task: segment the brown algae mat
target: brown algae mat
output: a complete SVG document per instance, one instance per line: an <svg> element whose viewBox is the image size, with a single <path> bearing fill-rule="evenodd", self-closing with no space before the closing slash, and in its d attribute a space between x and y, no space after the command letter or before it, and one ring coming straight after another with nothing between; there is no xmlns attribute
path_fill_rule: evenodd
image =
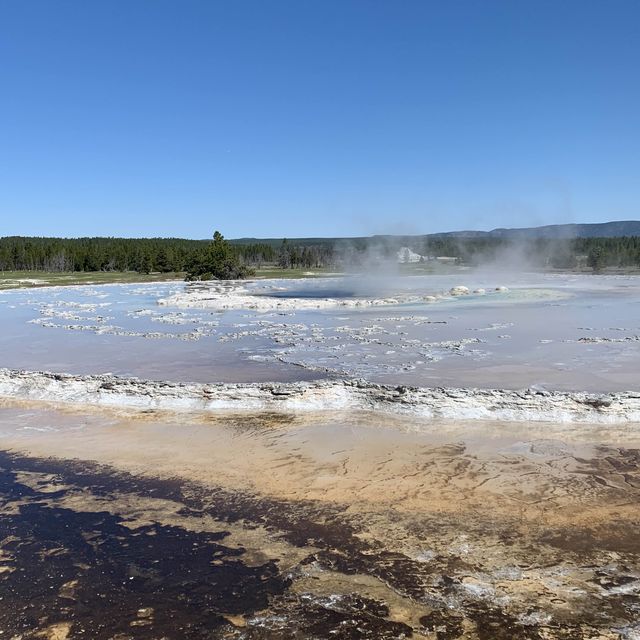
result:
<svg viewBox="0 0 640 640"><path fill-rule="evenodd" d="M48 406L5 401L0 408L0 631L5 638L95 639L162 638L396 638L481 639L614 638L634 640L640 632L640 437L634 427L491 423L426 423L362 413L190 415L67 410Z"/></svg>

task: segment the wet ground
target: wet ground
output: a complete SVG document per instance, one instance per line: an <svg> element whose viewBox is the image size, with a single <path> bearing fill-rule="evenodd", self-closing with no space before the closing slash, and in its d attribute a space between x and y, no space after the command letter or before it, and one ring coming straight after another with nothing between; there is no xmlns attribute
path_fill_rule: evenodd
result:
<svg viewBox="0 0 640 640"><path fill-rule="evenodd" d="M640 632L640 456L636 435L619 436L624 445L605 445L602 428L569 433L568 444L547 436L559 433L551 426L509 434L516 425L473 435L467 425L440 426L431 433L416 432L416 424L382 429L363 418L327 427L285 415L229 416L171 424L154 415L132 421L127 416L27 410L25 406L3 410L3 441L14 450L0 454L0 631L8 638L381 638L494 639L603 638L635 640ZM26 428L11 436L7 422L20 411Z"/></svg>
<svg viewBox="0 0 640 640"><path fill-rule="evenodd" d="M176 412L80 405L82 385L69 379L58 399L76 400L76 405L29 401L13 396L0 399L0 638L15 640L235 639L239 640L423 638L439 640L640 640L640 425L439 420L362 411L237 411ZM361 377L393 384L400 397L409 383L418 386L545 387L597 391L636 389L640 354L640 277L527 276L509 282L488 276L406 279L379 295L398 295L399 301L367 307L372 283L361 289L331 280L300 289L300 283L255 282L248 296L269 306L269 296L286 307L218 310L157 304L160 298L183 293L184 283L3 292L0 296L0 366L77 373L113 373L187 382L285 381L319 377ZM425 299L456 284L488 288L484 293ZM327 304L328 293L340 301L366 300L362 308ZM37 377L24 376L24 392ZM144 396L154 386L137 385Z"/></svg>
<svg viewBox="0 0 640 640"><path fill-rule="evenodd" d="M206 286L177 283L55 288L0 292L1 367L86 374L107 372L150 379L195 382L287 381L333 377L361 378L394 385L523 388L536 385L557 389L599 392L636 389L640 355L640 277L533 274L514 275L461 272L453 276L421 276L393 279L371 278L367 280L328 278L309 281L266 280L232 285L215 283L211 294ZM469 295L448 296L451 286L468 284ZM263 310L246 307L271 300ZM231 308L207 308L211 302ZM495 287L507 284L507 292Z"/></svg>
<svg viewBox="0 0 640 640"><path fill-rule="evenodd" d="M384 602L354 593L329 594L300 592L291 586L308 565L334 565L332 555L353 548L344 558L359 556L359 544L351 527L337 521L332 525L313 521L331 513L310 505L289 506L242 495L232 495L178 482L145 480L94 465L23 458L2 453L0 457L0 496L4 516L0 522L2 564L0 569L3 607L0 613L0 630L9 637L96 638L310 638L384 638L411 637L412 629L408 625L388 619L389 608ZM298 566L287 568L289 558L261 559L259 551L225 546L229 525L239 522L250 531L258 526L278 530L284 542L303 550ZM155 501L161 511L172 501L177 524L142 523L118 511L139 497L153 515ZM206 519L206 525L192 529L192 522ZM319 550L308 555L310 543ZM101 508L91 509L91 500Z"/></svg>

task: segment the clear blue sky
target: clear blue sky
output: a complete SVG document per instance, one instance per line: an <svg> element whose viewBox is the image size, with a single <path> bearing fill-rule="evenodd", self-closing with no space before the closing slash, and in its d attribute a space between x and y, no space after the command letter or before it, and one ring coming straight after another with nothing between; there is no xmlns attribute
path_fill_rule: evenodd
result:
<svg viewBox="0 0 640 640"><path fill-rule="evenodd" d="M636 0L290 0L0 0L0 235L88 235L209 237L215 227L229 237L366 235L640 218L640 2Z"/></svg>

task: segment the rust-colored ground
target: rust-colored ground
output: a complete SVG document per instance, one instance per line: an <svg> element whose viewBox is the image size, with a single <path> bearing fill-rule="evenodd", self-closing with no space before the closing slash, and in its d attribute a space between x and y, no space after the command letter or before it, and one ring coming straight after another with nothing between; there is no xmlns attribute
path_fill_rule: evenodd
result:
<svg viewBox="0 0 640 640"><path fill-rule="evenodd" d="M404 638L638 638L640 623L640 428L491 423L427 424L366 414L180 416L68 410L6 401L0 409L0 513L0 629L7 638Z"/></svg>

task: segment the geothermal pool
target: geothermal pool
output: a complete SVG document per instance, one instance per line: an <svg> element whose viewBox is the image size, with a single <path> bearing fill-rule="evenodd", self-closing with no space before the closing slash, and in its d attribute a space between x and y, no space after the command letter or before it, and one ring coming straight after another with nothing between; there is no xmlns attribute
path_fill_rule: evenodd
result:
<svg viewBox="0 0 640 640"><path fill-rule="evenodd" d="M363 378L374 382L420 386L482 387L515 389L529 387L600 392L635 389L640 365L640 278L633 276L526 274L514 277L468 271L451 276L383 277L340 277L311 280L271 280L218 284L166 284L58 287L0 292L2 367L83 374L111 373L148 379L193 382L233 382L288 381L330 378ZM451 288L461 285L470 289L467 295L450 295Z"/></svg>
<svg viewBox="0 0 640 640"><path fill-rule="evenodd" d="M291 638L529 640L558 638L628 640L640 639L640 404L640 277L519 274L458 272L455 276L336 278L197 284L179 283L44 288L0 292L0 636L58 640L132 638L278 640Z"/></svg>

